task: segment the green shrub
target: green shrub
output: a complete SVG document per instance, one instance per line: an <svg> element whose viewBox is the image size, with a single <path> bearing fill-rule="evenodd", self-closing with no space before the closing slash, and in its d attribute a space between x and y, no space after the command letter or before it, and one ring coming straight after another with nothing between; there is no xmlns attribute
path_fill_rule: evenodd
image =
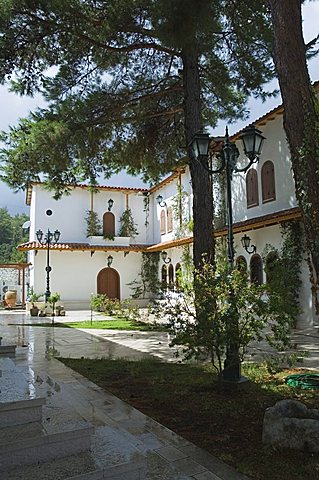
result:
<svg viewBox="0 0 319 480"><path fill-rule="evenodd" d="M111 299L105 294L98 294L92 296L91 301L91 305L92 309L96 311L105 313L107 315L124 318L132 320L137 320L139 316L138 312L138 308L134 306L130 300L125 300L121 301L117 299Z"/></svg>

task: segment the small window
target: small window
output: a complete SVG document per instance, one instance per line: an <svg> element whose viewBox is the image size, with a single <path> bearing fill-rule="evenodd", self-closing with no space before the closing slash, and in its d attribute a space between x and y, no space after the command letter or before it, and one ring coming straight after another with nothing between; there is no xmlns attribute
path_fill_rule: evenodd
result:
<svg viewBox="0 0 319 480"><path fill-rule="evenodd" d="M112 235L114 236L115 234L115 218L114 214L110 212L106 212L103 216L103 236Z"/></svg>
<svg viewBox="0 0 319 480"><path fill-rule="evenodd" d="M166 265L163 265L161 271L161 278L162 288L165 289L167 288L167 269Z"/></svg>
<svg viewBox="0 0 319 480"><path fill-rule="evenodd" d="M239 256L236 260L236 268L241 272L247 272L247 262L244 256Z"/></svg>
<svg viewBox="0 0 319 480"><path fill-rule="evenodd" d="M175 267L175 285L177 290L179 289L179 285L181 274L181 264L179 263L177 263Z"/></svg>
<svg viewBox="0 0 319 480"><path fill-rule="evenodd" d="M256 170L251 168L247 173L246 176L246 186L247 204L247 208L250 208L258 205L259 204L258 193L258 183L257 172Z"/></svg>
<svg viewBox="0 0 319 480"><path fill-rule="evenodd" d="M262 260L260 256L258 255L253 255L250 262L250 278L251 282L260 285L263 283L263 273Z"/></svg>
<svg viewBox="0 0 319 480"><path fill-rule="evenodd" d="M168 207L167 212L167 232L169 233L173 231L173 221L172 208L170 207Z"/></svg>
<svg viewBox="0 0 319 480"><path fill-rule="evenodd" d="M161 235L166 234L166 215L165 210L161 210L160 217L160 233L163 234Z"/></svg>
<svg viewBox="0 0 319 480"><path fill-rule="evenodd" d="M274 166L272 161L266 161L263 165L261 171L262 196L263 204L270 201L274 201L276 199L275 182Z"/></svg>
<svg viewBox="0 0 319 480"><path fill-rule="evenodd" d="M172 264L169 264L168 269L168 277L169 287L172 291L174 288L174 268Z"/></svg>

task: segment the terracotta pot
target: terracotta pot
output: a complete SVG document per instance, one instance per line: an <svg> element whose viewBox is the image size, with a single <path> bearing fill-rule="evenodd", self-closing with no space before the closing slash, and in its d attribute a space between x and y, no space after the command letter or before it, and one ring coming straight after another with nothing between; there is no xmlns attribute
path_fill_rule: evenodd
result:
<svg viewBox="0 0 319 480"><path fill-rule="evenodd" d="M36 306L32 306L30 309L30 315L33 316L38 316L39 310L40 309Z"/></svg>
<svg viewBox="0 0 319 480"><path fill-rule="evenodd" d="M5 294L5 300L8 307L12 307L11 308L16 306L17 295L17 291L15 290L8 290Z"/></svg>

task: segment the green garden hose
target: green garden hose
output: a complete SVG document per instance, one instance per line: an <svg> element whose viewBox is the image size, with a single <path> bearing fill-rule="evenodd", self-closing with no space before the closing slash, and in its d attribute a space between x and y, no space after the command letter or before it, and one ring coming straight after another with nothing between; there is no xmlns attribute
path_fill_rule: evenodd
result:
<svg viewBox="0 0 319 480"><path fill-rule="evenodd" d="M296 387L299 387L303 389L319 389L319 374L308 373L305 373L301 374L292 374L286 377L284 382L290 386Z"/></svg>

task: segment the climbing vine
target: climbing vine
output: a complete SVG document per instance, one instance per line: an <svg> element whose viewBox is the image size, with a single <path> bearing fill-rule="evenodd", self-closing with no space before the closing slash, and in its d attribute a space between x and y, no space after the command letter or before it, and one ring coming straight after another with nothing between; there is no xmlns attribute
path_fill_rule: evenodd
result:
<svg viewBox="0 0 319 480"><path fill-rule="evenodd" d="M267 287L269 295L269 302L274 304L273 306L278 315L281 319L286 319L286 326L287 332L291 326L295 327L300 311L299 295L301 284L300 271L302 258L303 246L303 231L300 222L296 221L289 221L281 224L281 232L283 240L281 250L276 249L268 244L263 254L263 258L267 280ZM282 321L280 328L284 328Z"/></svg>
<svg viewBox="0 0 319 480"><path fill-rule="evenodd" d="M145 224L144 222L145 227L148 227L149 223L149 210L150 200L149 195L144 195L143 201L144 205L144 206L143 210L145 214Z"/></svg>
<svg viewBox="0 0 319 480"><path fill-rule="evenodd" d="M191 251L190 245L182 245L182 251L180 259L181 269L179 273L178 284L184 288L187 284L191 288L193 284L194 276L194 266Z"/></svg>
<svg viewBox="0 0 319 480"><path fill-rule="evenodd" d="M213 187L214 205L213 203L214 211L214 225L215 229L225 228L226 224L226 176L225 171L212 175Z"/></svg>
<svg viewBox="0 0 319 480"><path fill-rule="evenodd" d="M134 292L132 295L133 298L146 298L148 295L151 298L155 298L160 291L161 285L158 276L160 257L159 252L143 252L142 255L141 270L138 278L129 284Z"/></svg>
<svg viewBox="0 0 319 480"><path fill-rule="evenodd" d="M297 199L303 213L304 226L305 230L305 239L307 251L307 260L309 271L309 277L311 284L311 288L315 303L316 312L319 316L319 216L319 203L318 196L313 185L319 185L319 146L318 142L319 136L319 124L318 119L315 123L313 116L305 116L304 140L303 144L298 153L298 158L296 159L297 171L294 168L296 195ZM314 101L316 116L317 120L319 117L319 101L314 93ZM312 169L310 164L309 158L314 164Z"/></svg>
<svg viewBox="0 0 319 480"><path fill-rule="evenodd" d="M176 195L172 198L172 211L173 215L174 227L175 238L182 238L186 236L189 236L193 228L193 221L190 217L187 199L188 199L188 195L181 183L177 183L177 191Z"/></svg>

